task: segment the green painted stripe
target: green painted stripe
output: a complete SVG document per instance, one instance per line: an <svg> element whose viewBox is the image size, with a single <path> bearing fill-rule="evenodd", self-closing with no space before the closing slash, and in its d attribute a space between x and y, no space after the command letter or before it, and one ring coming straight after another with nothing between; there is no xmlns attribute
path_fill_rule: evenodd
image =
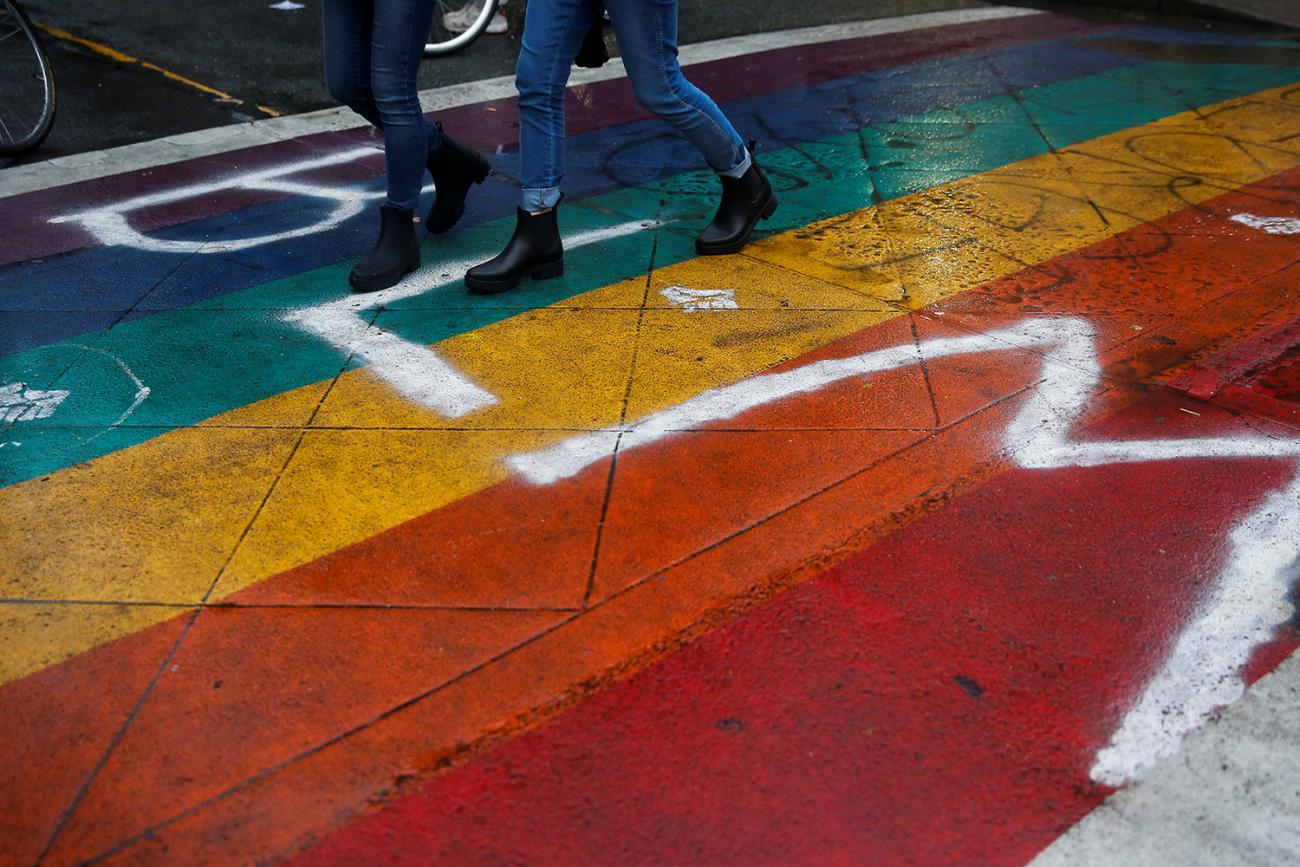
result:
<svg viewBox="0 0 1300 867"><path fill-rule="evenodd" d="M127 322L92 337L55 344L10 357L0 367L0 381L66 389L71 393L57 414L58 427L26 423L0 435L0 441L22 441L0 452L0 483L8 485L147 440L171 427L189 425L281 392L331 378L346 362L340 353L279 318L286 309L326 302L345 293L347 262L228 295L212 301ZM1157 63L1117 69L930 113L763 155L763 164L780 189L780 209L764 230L786 230L1022 160L1058 148L1187 111L1191 107L1291 83L1300 77L1300 66ZM632 219L662 219L668 227L569 252L564 279L530 284L504 296L479 298L467 295L457 281L393 307L397 309L442 309L399 336L420 343L431 343L493 323L525 309L543 306L694 256L690 235L712 215L717 180L708 171L684 173L640 188L628 188L561 208L566 234ZM425 243L425 261L486 259L500 249L513 228L511 218ZM121 426L109 428L130 404L136 389L123 364L153 391ZM271 423L300 425L307 419L286 418Z"/></svg>

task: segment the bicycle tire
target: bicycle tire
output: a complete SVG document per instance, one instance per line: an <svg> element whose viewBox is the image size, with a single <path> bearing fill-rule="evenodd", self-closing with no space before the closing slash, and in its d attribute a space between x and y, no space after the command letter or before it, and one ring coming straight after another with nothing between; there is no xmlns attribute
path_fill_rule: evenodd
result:
<svg viewBox="0 0 1300 867"><path fill-rule="evenodd" d="M47 137L52 126L57 105L57 90L53 71L41 41L27 14L14 0L0 0L0 42L19 37L20 41L14 54L18 77L8 83L14 85L18 101L23 98L21 77L30 73L39 84L30 88L33 96L40 91L41 104L38 112L34 111L30 120L18 115L8 115L14 130L5 121L5 114L0 114L0 156L9 157L23 154L39 146ZM0 77L10 79L10 70L0 69ZM3 104L12 104L12 100L0 101L0 112L4 112ZM0 80L0 96L7 83ZM5 24L13 28L8 33L2 32ZM25 73L21 70L29 63L31 69ZM12 50L12 46L6 46L6 51Z"/></svg>
<svg viewBox="0 0 1300 867"><path fill-rule="evenodd" d="M427 42L424 51L424 57L443 56L457 52L470 44L485 32L497 8L497 0L484 0L478 16L467 30L448 39ZM433 29L441 29L439 18L443 13L442 3L435 3L435 19Z"/></svg>

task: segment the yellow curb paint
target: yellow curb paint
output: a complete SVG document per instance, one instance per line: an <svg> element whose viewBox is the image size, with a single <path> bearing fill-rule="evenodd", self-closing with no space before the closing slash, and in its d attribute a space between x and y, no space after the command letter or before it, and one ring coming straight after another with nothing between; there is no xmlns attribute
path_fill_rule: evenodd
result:
<svg viewBox="0 0 1300 867"><path fill-rule="evenodd" d="M138 59L92 40L77 36L69 32L50 25L38 22L33 23L39 29L58 39L71 42L87 48L96 53L122 63L138 63Z"/></svg>
<svg viewBox="0 0 1300 867"><path fill-rule="evenodd" d="M80 45L96 53L120 63L129 64L137 64L168 79L224 100L231 100L243 106L244 101L218 89L203 84L154 64L126 54L101 43L73 34L65 30L47 24L36 22L36 27L58 39ZM257 105L258 110L270 116L280 116L281 113L265 106Z"/></svg>
<svg viewBox="0 0 1300 867"><path fill-rule="evenodd" d="M692 260L567 300L436 344L441 355L501 399L498 405L452 422L410 404L365 369L343 373L318 409L316 426L370 430L310 430L227 566L221 566L263 492L270 489L299 431L238 429L259 420L309 412L320 400L321 384L297 389L66 470L0 491L0 509L26 530L19 546L0 562L0 596L49 599L123 599L189 602L219 574L214 600L502 480L502 458L563 438L572 430L615 424L684 400L708 387L729 383L860 329L1014 272L1299 164L1300 153L1266 143L1287 133L1244 107L1281 89L1202 109L1214 122L1190 112L762 240L737 257ZM39 638L39 613L13 615L7 635L17 654L3 676L16 677L173 614L165 607L135 608L132 619ZM737 308L692 312L672 307L665 289L734 289ZM1106 194L1098 213L1082 189ZM415 319L421 311L405 309L388 315ZM1170 177L1190 179L1172 193ZM1121 182L1107 190L1106 173ZM1239 130L1231 118L1249 118Z"/></svg>

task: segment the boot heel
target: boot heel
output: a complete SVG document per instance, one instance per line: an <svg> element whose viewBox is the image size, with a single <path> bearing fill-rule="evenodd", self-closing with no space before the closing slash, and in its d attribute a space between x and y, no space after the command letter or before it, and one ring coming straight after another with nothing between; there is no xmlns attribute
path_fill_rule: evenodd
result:
<svg viewBox="0 0 1300 867"><path fill-rule="evenodd" d="M421 262L420 246L412 223L413 212L384 204L380 209L380 234L373 249L359 260L348 275L349 284L354 291L361 292L379 291L395 285L406 275L417 269Z"/></svg>
<svg viewBox="0 0 1300 867"><path fill-rule="evenodd" d="M537 214L532 214L522 208L517 208L515 230L503 251L489 261L467 269L464 280L469 291L476 294L504 292L515 288L528 278L542 280L559 277L564 273L562 240L559 233L556 208Z"/></svg>
<svg viewBox="0 0 1300 867"><path fill-rule="evenodd" d="M563 275L564 271L564 266L562 258L561 260L538 267L532 274L533 279L541 280L557 278Z"/></svg>
<svg viewBox="0 0 1300 867"><path fill-rule="evenodd" d="M773 197L761 212L761 219L769 219L774 213L777 207L777 203L775 197Z"/></svg>

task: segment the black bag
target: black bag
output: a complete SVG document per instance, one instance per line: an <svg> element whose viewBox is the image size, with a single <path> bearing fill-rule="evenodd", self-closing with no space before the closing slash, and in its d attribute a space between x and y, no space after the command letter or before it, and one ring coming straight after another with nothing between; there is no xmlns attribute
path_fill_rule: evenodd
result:
<svg viewBox="0 0 1300 867"><path fill-rule="evenodd" d="M574 64L579 67L592 68L597 68L609 61L610 57L605 44L603 31L605 20L603 13L597 19L586 35L574 59Z"/></svg>

